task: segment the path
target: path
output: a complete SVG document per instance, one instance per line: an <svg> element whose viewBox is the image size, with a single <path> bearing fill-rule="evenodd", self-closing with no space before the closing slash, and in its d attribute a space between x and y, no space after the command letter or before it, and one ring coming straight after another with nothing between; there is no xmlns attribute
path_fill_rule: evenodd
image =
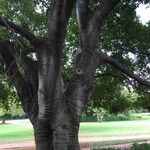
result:
<svg viewBox="0 0 150 150"><path fill-rule="evenodd" d="M120 140L118 141L125 140L132 140L136 139L140 141L140 140L144 139L145 140L150 140L150 134L140 134L136 135L138 134L132 134L134 135L129 135L117 136L119 135L115 136L97 136L91 137L93 136L86 136L88 137L83 136L79 137L81 143L85 143L86 142L91 143L96 142L100 142L107 141L105 142L109 141L113 141Z"/></svg>
<svg viewBox="0 0 150 150"><path fill-rule="evenodd" d="M88 136L89 137L84 137L84 136L79 138L80 140L81 145L82 149L83 150L87 150L91 149L89 147L89 143L102 142L106 142L120 140L118 141L132 140L137 139L137 141L143 139L148 139L146 140L150 139L150 134L145 134L141 135L134 135L128 136L130 135L124 136L96 136L92 137ZM0 145L0 150L5 150L3 149L12 150L17 148L21 148L22 149L16 149L18 150L31 150L31 146L32 148L32 150L35 145L33 141L23 141L25 142L20 142L8 144L4 144ZM115 147L120 147L122 148L125 147L127 148L131 146L131 144L120 144L115 146ZM24 147L24 149L23 148L20 147Z"/></svg>
<svg viewBox="0 0 150 150"><path fill-rule="evenodd" d="M0 145L0 150L15 150L13 149L18 150L34 150L35 145L34 142L35 141L26 141L18 143L6 144ZM90 150L89 145L86 143L81 143L80 146L81 146L81 150Z"/></svg>

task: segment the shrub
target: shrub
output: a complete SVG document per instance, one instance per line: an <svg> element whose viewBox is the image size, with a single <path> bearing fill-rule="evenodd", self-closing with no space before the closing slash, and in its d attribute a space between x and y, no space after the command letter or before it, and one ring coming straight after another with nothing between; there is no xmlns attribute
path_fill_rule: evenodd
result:
<svg viewBox="0 0 150 150"><path fill-rule="evenodd" d="M102 121L122 121L133 120L137 120L141 119L141 116L137 116L128 114L119 114L117 115L113 114L109 114L107 113L103 116Z"/></svg>
<svg viewBox="0 0 150 150"><path fill-rule="evenodd" d="M146 143L142 143L144 144L133 144L133 146L129 149L132 150L150 150L150 145ZM94 148L91 150L126 150L126 148L122 149L121 147L121 149L117 148Z"/></svg>
<svg viewBox="0 0 150 150"><path fill-rule="evenodd" d="M132 114L130 116L129 112L128 114L116 114L118 115L114 114L109 114L109 113L105 111L100 111L102 112L95 112L90 114L92 115L89 115L83 114L80 119L81 122L98 122L113 121L123 121L134 120L138 120L142 119L142 116L138 115L134 114L136 115Z"/></svg>
<svg viewBox="0 0 150 150"><path fill-rule="evenodd" d="M131 150L150 150L150 145L146 143L142 143L144 144L134 144L131 148Z"/></svg>
<svg viewBox="0 0 150 150"><path fill-rule="evenodd" d="M83 114L80 119L80 122L97 122L98 120L97 121L97 116L88 116L84 114Z"/></svg>

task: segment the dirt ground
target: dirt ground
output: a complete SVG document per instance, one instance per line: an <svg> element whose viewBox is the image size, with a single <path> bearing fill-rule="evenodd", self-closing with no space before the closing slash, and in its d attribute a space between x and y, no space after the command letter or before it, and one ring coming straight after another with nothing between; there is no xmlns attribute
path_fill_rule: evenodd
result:
<svg viewBox="0 0 150 150"><path fill-rule="evenodd" d="M81 150L90 150L90 146L89 143L108 141L117 140L117 139L121 140L122 138L122 140L138 138L139 137L140 139L143 135L138 135L140 136L134 135L132 136L127 136L121 137L121 136L105 137L98 136L96 137L80 137L80 142ZM23 142L14 143L6 144L1 144L0 146L0 150L35 150L35 146L34 141L25 141ZM130 144L120 144L116 145L104 146L105 147L113 147L117 148L126 149L126 150L130 149L130 148L133 143L128 143ZM145 135L147 137L149 137L149 135ZM150 143L148 140L146 143ZM142 143L144 142L140 142L138 143Z"/></svg>
<svg viewBox="0 0 150 150"><path fill-rule="evenodd" d="M34 141L26 141L18 143L4 144L0 145L0 150L35 150L35 146ZM90 150L88 143L81 143L80 146L81 146L81 150Z"/></svg>
<svg viewBox="0 0 150 150"><path fill-rule="evenodd" d="M118 136L120 135L114 136L98 136L100 135L94 136L95 137L88 135L90 136L80 136L79 139L81 147L81 150L90 150L90 146L94 144L90 144L92 143L96 143L101 142L99 143L108 142L114 143L111 141L130 141L128 140L132 141L136 139L138 141L143 141L140 139L147 139L148 143L150 142L148 141L150 138L150 134L132 134L134 135L130 135ZM13 143L5 144L1 144L0 146L0 150L35 150L35 146L34 141L24 141L22 142ZM133 143L129 144L122 144L109 146L114 147L124 149L124 148L129 149Z"/></svg>
<svg viewBox="0 0 150 150"><path fill-rule="evenodd" d="M20 143L16 143L10 144L0 145L0 150L35 150L34 143L33 141L27 141L25 142ZM120 145L106 146L104 147L112 147L119 148L123 149L126 148L126 150L130 148L131 146L131 144L118 144ZM88 143L81 143L80 146L81 146L81 150L90 150L90 147Z"/></svg>

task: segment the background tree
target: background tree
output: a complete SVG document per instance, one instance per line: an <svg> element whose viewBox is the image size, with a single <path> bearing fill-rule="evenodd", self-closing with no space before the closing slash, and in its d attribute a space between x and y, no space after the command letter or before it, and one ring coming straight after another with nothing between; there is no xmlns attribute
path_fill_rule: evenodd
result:
<svg viewBox="0 0 150 150"><path fill-rule="evenodd" d="M14 87L11 83L9 79L7 78L5 74L4 73L2 77L0 74L0 110L4 113L0 114L2 115L1 119L2 117L2 123L6 123L7 116L11 114L11 111L15 111L13 109L17 108L19 106L19 102L18 97L16 91ZM1 71L3 70L1 66L1 70L2 69Z"/></svg>
<svg viewBox="0 0 150 150"><path fill-rule="evenodd" d="M148 59L147 54L142 58L139 52L145 52L149 50L146 44L142 44L136 40L138 39L145 43L145 38L136 38L127 30L132 23L139 26L139 30L136 35L141 34L140 30L143 26L140 24L135 16L135 10L139 3L149 1L124 1L114 0L104 1L74 0L56 0L52 1L42 0L27 0L21 1L17 0L7 1L0 0L0 11L1 15L0 20L0 24L2 27L1 32L0 53L4 63L6 72L16 89L24 110L27 114L33 126L37 150L47 150L51 149L60 150L76 150L80 149L78 140L79 120L85 106L93 90L93 83L96 73L100 75L110 68L107 64L112 65L129 77L137 81L141 85L149 87L150 83L143 78L148 79L147 65ZM139 67L140 62L135 62L131 59L127 59L130 50L135 53L140 60L146 63L140 63L144 66ZM72 12L76 6L77 21L74 13ZM131 68L124 67L121 63L128 64ZM138 71L135 73L129 69L135 68ZM125 12L130 12L131 17ZM75 27L72 23L76 20ZM111 29L111 24L116 27ZM107 53L111 54L111 58ZM71 32L66 33L71 29ZM110 19L107 20L108 15ZM106 25L104 24L107 19ZM130 30L133 32L133 28Z"/></svg>

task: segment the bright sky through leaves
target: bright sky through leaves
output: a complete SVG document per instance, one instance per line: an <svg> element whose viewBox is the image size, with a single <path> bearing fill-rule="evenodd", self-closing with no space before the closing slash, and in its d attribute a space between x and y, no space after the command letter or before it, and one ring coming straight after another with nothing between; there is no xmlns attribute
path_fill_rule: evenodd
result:
<svg viewBox="0 0 150 150"><path fill-rule="evenodd" d="M148 23L150 20L150 5L142 5L142 3L139 7L138 9L137 7L136 13L137 11L137 16L139 16L140 21L144 24Z"/></svg>

